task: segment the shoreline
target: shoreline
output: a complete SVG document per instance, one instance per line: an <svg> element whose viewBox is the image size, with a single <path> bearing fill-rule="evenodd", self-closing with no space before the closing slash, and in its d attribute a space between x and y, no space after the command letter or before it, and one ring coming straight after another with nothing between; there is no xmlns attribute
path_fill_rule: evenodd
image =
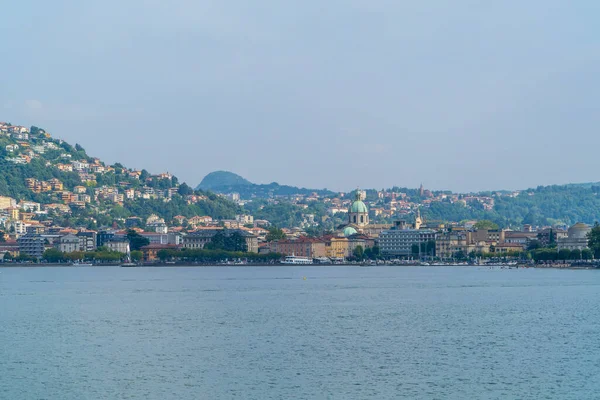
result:
<svg viewBox="0 0 600 400"><path fill-rule="evenodd" d="M278 267L335 267L350 266L363 268L384 267L431 267L435 268L454 267L479 267L489 269L556 269L587 270L600 269L600 264L582 264L578 265L566 264L518 264L514 265L502 264L489 265L471 264L449 264L441 265L407 264L394 264L390 263L378 264L364 264L354 263L332 264L314 264L294 265L278 263L266 264L255 263L241 264L196 263L176 263L172 264L158 263L149 263L134 265L123 265L122 263L110 264L96 264L89 266L74 265L70 263L0 263L0 268L22 268L26 267L37 268L59 267L80 268L99 268L108 267L131 268L159 268L182 267Z"/></svg>

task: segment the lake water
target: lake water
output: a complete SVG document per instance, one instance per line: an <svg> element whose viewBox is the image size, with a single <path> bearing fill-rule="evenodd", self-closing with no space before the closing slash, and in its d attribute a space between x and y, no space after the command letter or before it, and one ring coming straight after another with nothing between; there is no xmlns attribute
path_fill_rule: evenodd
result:
<svg viewBox="0 0 600 400"><path fill-rule="evenodd" d="M496 270L472 267L305 267L33 268L0 268L0 399L453 399L600 399L600 271L524 269Z"/></svg>

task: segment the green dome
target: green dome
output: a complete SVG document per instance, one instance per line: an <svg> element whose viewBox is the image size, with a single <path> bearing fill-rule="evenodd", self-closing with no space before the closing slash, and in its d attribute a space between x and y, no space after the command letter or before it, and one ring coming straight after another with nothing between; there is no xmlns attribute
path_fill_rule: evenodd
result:
<svg viewBox="0 0 600 400"><path fill-rule="evenodd" d="M359 233L353 227L349 226L343 230L343 233L345 237L349 237L350 236Z"/></svg>
<svg viewBox="0 0 600 400"><path fill-rule="evenodd" d="M366 205L360 200L355 200L352 204L349 210L350 213L368 213L368 209Z"/></svg>

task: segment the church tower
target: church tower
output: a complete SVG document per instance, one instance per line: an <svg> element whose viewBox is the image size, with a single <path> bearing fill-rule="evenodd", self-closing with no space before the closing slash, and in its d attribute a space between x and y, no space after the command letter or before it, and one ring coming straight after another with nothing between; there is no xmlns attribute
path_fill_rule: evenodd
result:
<svg viewBox="0 0 600 400"><path fill-rule="evenodd" d="M369 216L368 209L364 202L361 200L360 191L357 190L355 199L348 210L349 224L354 225L358 227L364 227L369 225Z"/></svg>
<svg viewBox="0 0 600 400"><path fill-rule="evenodd" d="M414 225L415 229L420 229L420 228L423 223L423 221L421 217L420 210L418 207L415 220L415 224Z"/></svg>

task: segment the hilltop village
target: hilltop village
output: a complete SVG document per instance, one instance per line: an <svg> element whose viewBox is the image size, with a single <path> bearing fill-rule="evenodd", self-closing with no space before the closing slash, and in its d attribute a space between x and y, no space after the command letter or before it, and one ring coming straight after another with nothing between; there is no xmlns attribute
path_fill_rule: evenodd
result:
<svg viewBox="0 0 600 400"><path fill-rule="evenodd" d="M473 215L493 215L499 202L536 195L535 191L464 194L426 190L422 185L417 189L357 190L347 193L305 190L283 195L273 194L260 198L255 195L241 196L238 192L217 193L192 188L167 172L152 174L145 170L130 169L120 164L108 165L97 158L90 157L80 145L73 146L34 126L29 128L0 122L0 146L2 175L0 185L0 256L4 262L75 261L91 260L95 262L128 260L147 263L180 260L209 261L239 259L259 261L276 260L285 256L296 256L324 262L340 262L365 259L462 260L480 257L549 260L580 260L593 258L595 250L589 248L590 225L579 222L568 225L560 222L549 224L540 223L540 216L526 216L520 225L501 226L491 220L460 218ZM443 214L435 209L451 210Z"/></svg>

